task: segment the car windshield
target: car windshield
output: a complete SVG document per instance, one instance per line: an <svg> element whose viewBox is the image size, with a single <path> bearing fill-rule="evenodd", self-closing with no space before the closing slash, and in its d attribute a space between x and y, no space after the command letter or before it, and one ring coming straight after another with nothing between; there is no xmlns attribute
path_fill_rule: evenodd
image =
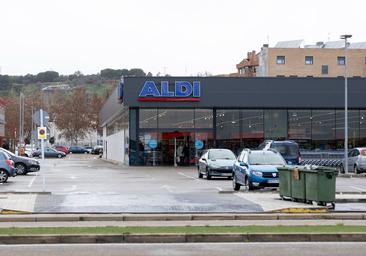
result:
<svg viewBox="0 0 366 256"><path fill-rule="evenodd" d="M235 160L235 156L233 152L229 150L225 149L217 149L213 150L210 150L209 155L209 159L220 159Z"/></svg>
<svg viewBox="0 0 366 256"><path fill-rule="evenodd" d="M295 144L272 144L271 148L272 148L278 151L281 155L288 156L297 156L298 154L298 146Z"/></svg>
<svg viewBox="0 0 366 256"><path fill-rule="evenodd" d="M259 151L257 152L251 152L249 155L249 163L252 165L282 165L286 164L283 158L283 157L278 154L268 151Z"/></svg>

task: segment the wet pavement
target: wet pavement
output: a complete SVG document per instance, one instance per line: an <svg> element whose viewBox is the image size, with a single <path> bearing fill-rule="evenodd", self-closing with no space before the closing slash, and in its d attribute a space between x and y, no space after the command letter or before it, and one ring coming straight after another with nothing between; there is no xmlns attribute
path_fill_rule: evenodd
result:
<svg viewBox="0 0 366 256"><path fill-rule="evenodd" d="M264 199L263 193L248 194L244 192L234 193L224 193L232 191L231 180L223 179L206 180L197 178L196 168L149 167L121 167L103 161L92 155L71 155L64 159L47 159L39 173L31 173L25 176L20 176L10 179L8 183L0 185L0 208L10 208L40 213L51 212L133 212L137 213L182 212L258 212L270 210L282 203L286 207L293 206L300 207L300 204L278 200ZM345 192L366 192L366 178L337 178L337 190ZM341 204L339 209L366 210L366 204ZM267 191L273 198L278 196L272 191ZM12 194L5 194L8 192L17 192ZM28 192L35 192L33 195Z"/></svg>

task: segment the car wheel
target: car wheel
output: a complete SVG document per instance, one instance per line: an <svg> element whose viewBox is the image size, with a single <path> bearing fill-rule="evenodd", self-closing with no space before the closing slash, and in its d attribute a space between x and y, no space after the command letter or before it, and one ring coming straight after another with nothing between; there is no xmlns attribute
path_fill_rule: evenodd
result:
<svg viewBox="0 0 366 256"><path fill-rule="evenodd" d="M232 182L233 188L234 191L239 191L241 186L241 185L237 183L236 177L234 173L233 176Z"/></svg>
<svg viewBox="0 0 366 256"><path fill-rule="evenodd" d="M342 163L338 168L338 172L342 174L346 173L345 172L343 165Z"/></svg>
<svg viewBox="0 0 366 256"><path fill-rule="evenodd" d="M358 169L357 165L354 165L354 172L357 174L361 173L360 172Z"/></svg>
<svg viewBox="0 0 366 256"><path fill-rule="evenodd" d="M57 155L58 158L62 158L62 155L60 154Z"/></svg>
<svg viewBox="0 0 366 256"><path fill-rule="evenodd" d="M212 176L211 177L210 172L208 168L206 168L206 179L209 180L213 177Z"/></svg>
<svg viewBox="0 0 366 256"><path fill-rule="evenodd" d="M203 178L203 175L200 170L198 166L198 178Z"/></svg>
<svg viewBox="0 0 366 256"><path fill-rule="evenodd" d="M7 172L8 171L2 170L0 170L0 183L6 183L8 179L8 175L9 176Z"/></svg>
<svg viewBox="0 0 366 256"><path fill-rule="evenodd" d="M15 166L16 171L17 175L23 175L27 174L26 166L25 165L21 163L17 163Z"/></svg>
<svg viewBox="0 0 366 256"><path fill-rule="evenodd" d="M245 178L245 183L244 183L247 190L252 191L250 190L254 190L254 188L250 181L249 180L247 176Z"/></svg>

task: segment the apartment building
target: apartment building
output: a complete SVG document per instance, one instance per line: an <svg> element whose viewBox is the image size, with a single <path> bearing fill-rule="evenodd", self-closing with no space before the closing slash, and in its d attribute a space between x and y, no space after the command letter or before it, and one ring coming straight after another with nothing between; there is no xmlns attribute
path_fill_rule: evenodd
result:
<svg viewBox="0 0 366 256"><path fill-rule="evenodd" d="M264 44L257 56L259 65L255 68L257 77L295 76L300 77L333 77L344 76L346 59L345 58L344 41L322 42L318 42L313 45L304 45L302 40L297 40L293 41L287 41L279 42L273 47ZM366 77L366 42L349 43L347 56L348 56L347 66L348 70L348 76L353 77Z"/></svg>

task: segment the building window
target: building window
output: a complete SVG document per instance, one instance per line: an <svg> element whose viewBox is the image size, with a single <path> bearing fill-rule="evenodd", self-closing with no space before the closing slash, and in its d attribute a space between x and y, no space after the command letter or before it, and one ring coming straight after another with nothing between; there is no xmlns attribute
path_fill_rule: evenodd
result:
<svg viewBox="0 0 366 256"><path fill-rule="evenodd" d="M295 141L300 144L300 147L304 149L311 149L311 110L288 110L288 138Z"/></svg>
<svg viewBox="0 0 366 256"><path fill-rule="evenodd" d="M338 55L337 60L338 65L345 65L346 60L345 57L341 56L339 56Z"/></svg>
<svg viewBox="0 0 366 256"><path fill-rule="evenodd" d="M322 65L321 70L321 74L326 75L324 74L328 74L328 65Z"/></svg>
<svg viewBox="0 0 366 256"><path fill-rule="evenodd" d="M335 143L335 120L336 122L335 110L313 110L312 113L312 148L319 150L327 150L336 148Z"/></svg>
<svg viewBox="0 0 366 256"><path fill-rule="evenodd" d="M285 64L285 56L277 56L276 63L279 64Z"/></svg>
<svg viewBox="0 0 366 256"><path fill-rule="evenodd" d="M308 65L313 65L313 56L305 56L305 64Z"/></svg>
<svg viewBox="0 0 366 256"><path fill-rule="evenodd" d="M192 109L158 109L158 128L194 128L194 110Z"/></svg>
<svg viewBox="0 0 366 256"><path fill-rule="evenodd" d="M217 147L228 148L232 150L236 153L238 153L240 148L240 129L239 110L217 110L216 115L216 129Z"/></svg>

